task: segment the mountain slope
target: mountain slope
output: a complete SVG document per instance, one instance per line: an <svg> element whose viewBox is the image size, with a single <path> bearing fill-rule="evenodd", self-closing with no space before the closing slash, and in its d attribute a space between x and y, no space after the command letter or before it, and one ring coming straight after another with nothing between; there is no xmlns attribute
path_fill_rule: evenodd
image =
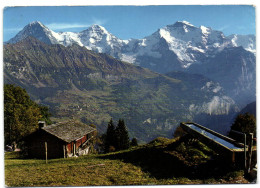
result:
<svg viewBox="0 0 260 188"><path fill-rule="evenodd" d="M255 54L256 52L256 39L255 35L240 35L234 34L227 37L228 38L232 41L233 46L236 47L242 46L245 50L249 51Z"/></svg>
<svg viewBox="0 0 260 188"><path fill-rule="evenodd" d="M209 58L206 63L196 64L192 65L188 71L188 72L197 73L204 75L211 79L220 83L227 93L230 96L239 104L243 107L245 105L251 102L256 100L256 61L255 56L251 53L245 50L241 47L234 47L232 48L226 48L221 52L217 54L214 58Z"/></svg>
<svg viewBox="0 0 260 188"><path fill-rule="evenodd" d="M15 44L8 44L4 46L4 75L5 83L9 83L16 84L26 89L31 96L39 102L49 106L54 117L53 120L56 121L73 118L80 119L87 123L95 123L100 131L104 131L108 122L111 117L115 120L120 118L124 118L128 127L131 136L134 136L143 141L148 141L158 136L171 136L174 130L180 121L192 120L201 113L212 114L221 114L223 115L236 112L237 108L233 100L224 94L224 90L218 89L218 84L200 76L201 80L196 79L196 76L190 75L186 73L180 73L176 75L167 76L152 72L148 70L128 63L122 62L105 54L98 54L77 45L65 47L61 45L48 45L31 37L29 37ZM214 109L210 107L217 96L221 103L215 103ZM208 82L210 82L215 88L211 89ZM192 79L183 79L188 77Z"/></svg>
<svg viewBox="0 0 260 188"><path fill-rule="evenodd" d="M247 105L245 105L247 106L243 108L238 114L243 114L247 113L252 114L256 117L257 117L256 110L256 101L255 101L251 103Z"/></svg>
<svg viewBox="0 0 260 188"><path fill-rule="evenodd" d="M13 74L20 74L24 76L19 79L23 80L26 76L26 81L30 81L35 82L36 86L41 86L36 84L38 80L34 80L32 73L32 68L44 68L71 69L77 73L83 71L85 75L72 75L77 77L84 76L85 79L93 77L102 78L113 80L130 77L142 77L142 75L149 76L155 76L156 74L143 68L137 67L133 65L128 63L124 63L109 56L104 54L97 54L77 45L72 45L71 47L67 48L61 45L56 45L50 46L31 37L29 37L24 40L14 45L5 45L5 52L4 61L8 62L12 61L17 67L17 65L22 67L17 73L13 72ZM12 69L12 64L7 64L8 68ZM55 84L51 82L48 86L52 86L55 87ZM53 80L54 82L59 81L59 79ZM21 57L24 61L19 61ZM113 76L109 77L109 74L113 74ZM32 60L29 63L28 60ZM60 81L58 84L62 84ZM47 80L42 80L45 82ZM31 80L27 80L31 78Z"/></svg>

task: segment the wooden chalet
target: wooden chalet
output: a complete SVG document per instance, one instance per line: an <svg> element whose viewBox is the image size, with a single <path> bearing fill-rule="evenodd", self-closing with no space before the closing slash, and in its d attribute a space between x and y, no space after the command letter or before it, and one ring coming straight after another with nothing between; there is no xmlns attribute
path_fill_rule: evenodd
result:
<svg viewBox="0 0 260 188"><path fill-rule="evenodd" d="M76 156L84 155L88 154L91 146L91 140L93 139L94 133L96 129L88 125L75 121L69 121L63 122L46 126L44 122L39 122L40 129L25 138L25 145L27 149L29 157L38 158L45 158L47 152L47 158L60 158L64 157L64 158Z"/></svg>

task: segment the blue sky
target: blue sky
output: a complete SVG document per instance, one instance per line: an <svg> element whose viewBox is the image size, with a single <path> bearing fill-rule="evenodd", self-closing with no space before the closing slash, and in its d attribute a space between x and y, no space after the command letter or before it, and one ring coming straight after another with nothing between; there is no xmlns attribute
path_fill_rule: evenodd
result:
<svg viewBox="0 0 260 188"><path fill-rule="evenodd" d="M50 7L46 6L30 7L9 7L4 9L3 19L4 33L4 42L16 35L24 26L33 21L39 21L54 31L70 31L79 32L94 24L98 24L104 26L109 32L122 39L137 38L142 38L151 34L160 28L170 24L173 24L177 21L181 21L185 20L196 26L204 25L213 29L222 31L225 35L236 34L255 34L255 9L253 6L243 5L211 5L207 6L203 5L174 5L170 6L77 6L62 6Z"/></svg>

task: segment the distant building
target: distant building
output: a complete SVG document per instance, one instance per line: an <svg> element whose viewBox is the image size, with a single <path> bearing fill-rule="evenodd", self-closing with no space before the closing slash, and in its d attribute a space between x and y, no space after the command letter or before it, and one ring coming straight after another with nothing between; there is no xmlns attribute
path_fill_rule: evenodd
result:
<svg viewBox="0 0 260 188"><path fill-rule="evenodd" d="M78 156L88 154L91 146L91 142L93 138L96 129L88 125L75 121L71 121L63 122L46 126L45 122L40 121L39 124L40 129L31 134L24 139L25 143L28 153L29 157L38 158L46 158L46 147L47 149L47 158L65 158L74 156Z"/></svg>

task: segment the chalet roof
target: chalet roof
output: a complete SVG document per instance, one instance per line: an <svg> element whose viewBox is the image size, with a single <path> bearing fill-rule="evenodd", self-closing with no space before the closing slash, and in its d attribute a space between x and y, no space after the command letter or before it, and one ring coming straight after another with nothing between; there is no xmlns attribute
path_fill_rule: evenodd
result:
<svg viewBox="0 0 260 188"><path fill-rule="evenodd" d="M43 130L51 134L68 143L69 143L82 137L87 134L92 132L96 130L96 129L90 126L77 121L65 121L67 122L62 122L46 126L47 127L42 127L42 131Z"/></svg>

